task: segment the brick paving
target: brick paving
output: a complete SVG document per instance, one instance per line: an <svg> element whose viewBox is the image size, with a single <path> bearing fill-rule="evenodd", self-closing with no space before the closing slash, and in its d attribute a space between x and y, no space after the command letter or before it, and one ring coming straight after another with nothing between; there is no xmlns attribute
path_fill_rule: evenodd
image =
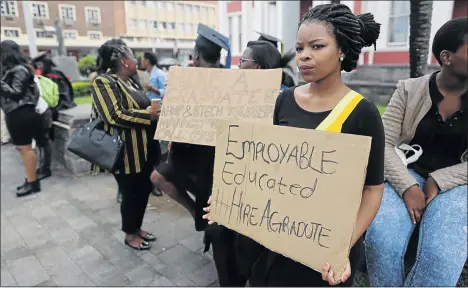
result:
<svg viewBox="0 0 468 288"><path fill-rule="evenodd" d="M96 176L72 177L60 171L55 171L55 176L42 182L42 192L22 198L16 198L14 188L22 182L24 173L20 158L13 146L1 146L1 286L218 286L216 271L210 252L203 254L202 234L195 231L192 219L184 209L167 198L150 196L151 206L147 209L143 228L155 234L158 238L150 251L134 251L123 245L124 234L120 230L120 214L119 205L115 202L116 184L112 176L103 174ZM358 272L355 281L355 286L369 286L366 274ZM466 268L457 286L466 286L468 282Z"/></svg>
<svg viewBox="0 0 468 288"><path fill-rule="evenodd" d="M42 182L42 192L22 198L17 198L14 191L16 186L22 182L24 173L19 155L11 145L1 146L1 286L217 286L217 277L211 254L202 252L202 234L195 231L192 217L180 207L166 197L150 197L151 206L147 210L143 228L154 233L158 238L150 251L133 251L123 244L124 233L120 231L120 214L119 205L115 200L116 186L114 178L104 174L93 176L72 177L60 171L53 177Z"/></svg>

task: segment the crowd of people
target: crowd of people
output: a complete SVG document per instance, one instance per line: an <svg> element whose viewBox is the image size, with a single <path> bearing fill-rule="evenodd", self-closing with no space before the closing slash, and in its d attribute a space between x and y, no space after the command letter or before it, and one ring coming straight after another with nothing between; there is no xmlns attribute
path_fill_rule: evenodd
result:
<svg viewBox="0 0 468 288"><path fill-rule="evenodd" d="M153 139L161 109L150 104L153 99L164 101L167 75L159 69L156 54L144 53L142 65L149 75L149 83L142 86L137 75L137 61L133 53L122 40L115 39L105 42L98 51L98 72L92 76L93 117L101 119L107 132L119 131L124 147L115 170L111 172L115 178L121 200L122 229L125 234L124 243L134 250L149 250L157 235L143 229L142 225L149 196L156 189L178 202L193 216L196 231L204 231L205 252L212 248L220 286L244 286L249 282L251 286L352 286L356 270L364 254L371 286L455 286L467 259L468 89L468 21L467 17L450 20L438 30L433 41L432 51L440 66L440 71L422 77L399 81L383 118L373 103L348 87L341 78L341 72L356 69L361 50L375 45L380 33L380 26L371 14L356 15L344 4L324 4L312 8L304 15L297 32L296 52L280 53L276 41L262 35L257 41L249 42L240 60L239 69L283 69L283 77L272 120L273 125L317 129L339 103L345 103L351 112L343 119L336 119L336 132L373 137L360 207L351 241L351 249L345 272L340 280L334 277L340 267L331 267L327 262L319 272L266 248L252 239L213 222L210 213L215 147L182 143L171 143L167 158L163 160L159 141ZM26 171L26 182L18 188L18 196L40 191L39 178L51 174L47 165L36 173L36 157L30 142L35 139L39 147L47 147L50 133L48 125L50 117L36 111L41 93L35 84L35 73L31 62L49 79L44 60L28 61L22 54L18 45L11 41L2 41L1 46L2 72L0 102L13 143L21 153ZM231 69L229 38L200 23L192 59L194 67ZM294 57L305 84L296 85L286 71ZM409 273L405 273L405 254L412 249L416 251L415 261ZM220 64L222 48L229 52L224 66Z"/></svg>

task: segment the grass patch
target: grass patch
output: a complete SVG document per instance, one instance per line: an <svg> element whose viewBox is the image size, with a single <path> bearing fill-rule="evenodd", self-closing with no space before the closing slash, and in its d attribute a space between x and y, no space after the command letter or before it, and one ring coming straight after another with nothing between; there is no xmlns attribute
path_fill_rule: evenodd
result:
<svg viewBox="0 0 468 288"><path fill-rule="evenodd" d="M88 96L84 97L79 97L75 98L75 102L77 105L84 104L91 104L92 102L92 98L91 96ZM386 108L386 106L382 105L377 105L377 107L381 115L385 112Z"/></svg>
<svg viewBox="0 0 468 288"><path fill-rule="evenodd" d="M383 115L384 111L385 113L386 107L386 106L381 105L377 105L377 107L381 115Z"/></svg>
<svg viewBox="0 0 468 288"><path fill-rule="evenodd" d="M83 97L78 97L74 99L76 104L78 105L83 104L91 104L92 102L92 97L90 96L87 96Z"/></svg>

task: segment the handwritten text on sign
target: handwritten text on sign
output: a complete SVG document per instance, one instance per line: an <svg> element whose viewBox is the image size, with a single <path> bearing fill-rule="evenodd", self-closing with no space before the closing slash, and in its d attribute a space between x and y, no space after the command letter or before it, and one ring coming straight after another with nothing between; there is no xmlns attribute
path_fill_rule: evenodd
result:
<svg viewBox="0 0 468 288"><path fill-rule="evenodd" d="M223 119L245 119L255 121L264 121L268 123L272 122L273 112L276 99L278 95L281 81L281 69L269 70L243 70L170 67L167 89L162 110L155 137L155 139L211 146L216 146L216 131L218 120Z"/></svg>
<svg viewBox="0 0 468 288"><path fill-rule="evenodd" d="M220 121L216 150L213 191L212 196L212 216L215 221L251 238L269 248L316 270L320 271L325 263L330 263L339 277L344 269L349 252L351 239L360 203L371 140L367 137L294 128L255 124L239 120Z"/></svg>

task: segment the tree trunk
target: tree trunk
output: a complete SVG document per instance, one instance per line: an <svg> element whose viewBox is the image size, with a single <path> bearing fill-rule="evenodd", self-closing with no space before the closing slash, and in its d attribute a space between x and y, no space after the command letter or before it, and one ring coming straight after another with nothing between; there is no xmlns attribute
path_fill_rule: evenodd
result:
<svg viewBox="0 0 468 288"><path fill-rule="evenodd" d="M421 0L411 0L410 28L410 77L413 78L421 77L427 73L427 66L429 51L429 46L431 29L431 25L433 1Z"/></svg>

